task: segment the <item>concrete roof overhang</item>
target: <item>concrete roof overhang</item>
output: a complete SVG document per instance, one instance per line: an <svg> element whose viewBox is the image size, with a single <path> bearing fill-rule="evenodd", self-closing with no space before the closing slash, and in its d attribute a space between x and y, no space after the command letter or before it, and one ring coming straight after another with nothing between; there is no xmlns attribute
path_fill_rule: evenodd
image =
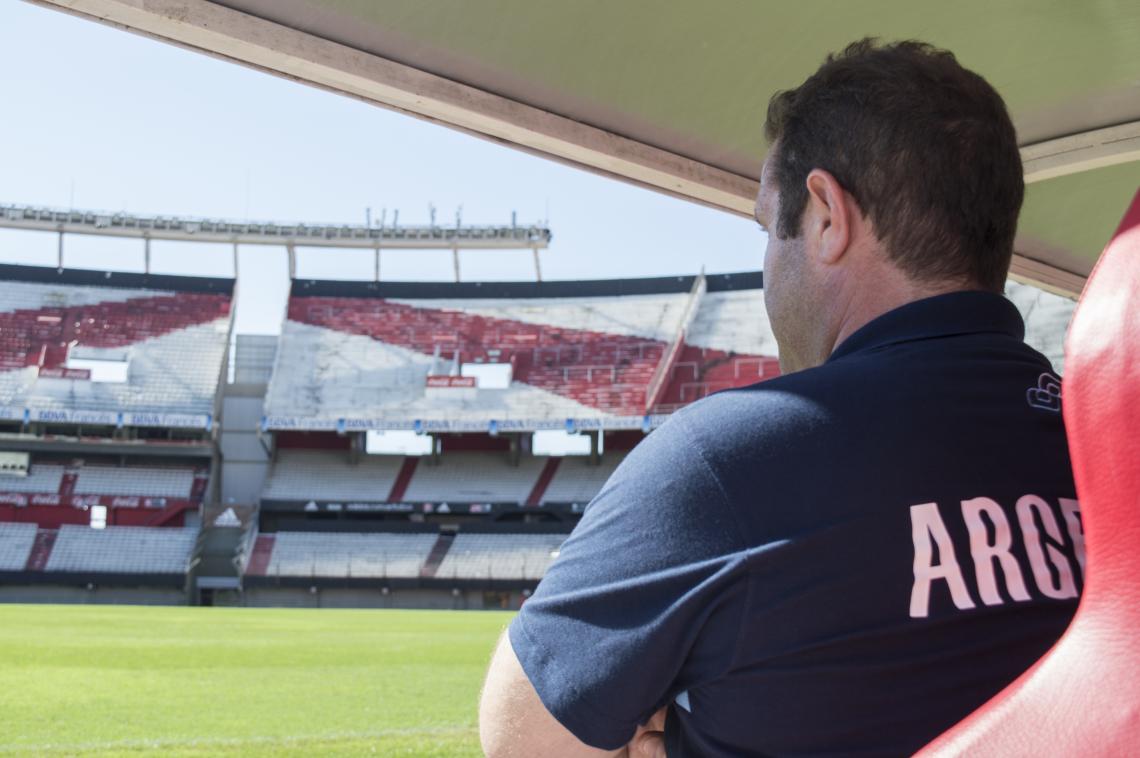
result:
<svg viewBox="0 0 1140 758"><path fill-rule="evenodd" d="M1013 271L1017 277L1069 295L1078 293L1140 179L1140 5L1126 0L1043 4L1035 0L932 2L873 0L864 3L786 2L661 3L650 0L579 0L570 3L494 0L471 3L400 0L30 0L35 2L338 92L606 175L738 214L750 214L765 148L761 127L769 94L802 81L828 53L861 36L923 39L953 50L964 64L983 74L1006 98L1018 130L1028 185Z"/></svg>

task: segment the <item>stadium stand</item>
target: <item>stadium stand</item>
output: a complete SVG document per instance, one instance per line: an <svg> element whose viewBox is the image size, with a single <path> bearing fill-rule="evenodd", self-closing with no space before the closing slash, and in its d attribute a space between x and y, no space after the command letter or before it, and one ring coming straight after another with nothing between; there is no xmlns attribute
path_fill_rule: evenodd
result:
<svg viewBox="0 0 1140 758"><path fill-rule="evenodd" d="M74 490L75 494L120 495L132 495L158 497L189 498L193 495L196 469L187 467L152 467L134 465L126 467L98 466L84 466L79 470Z"/></svg>
<svg viewBox="0 0 1140 758"><path fill-rule="evenodd" d="M554 475L541 498L539 503L588 503L597 494L613 472L625 457L623 452L607 453L597 465L592 464L586 457L566 457L561 459Z"/></svg>
<svg viewBox="0 0 1140 758"><path fill-rule="evenodd" d="M35 524L20 523L0 523L0 571L21 571L25 568L37 534L37 528Z"/></svg>
<svg viewBox="0 0 1140 758"><path fill-rule="evenodd" d="M1026 325L1026 342L1047 357L1059 375L1064 375L1064 340L1076 305L1075 301L1042 290L1035 287L1018 283L1011 280L1006 284L1005 293L1022 315Z"/></svg>
<svg viewBox="0 0 1140 758"><path fill-rule="evenodd" d="M71 421L149 426L207 426L214 411L219 378L229 333L233 281L227 280L63 270L0 265L0 405L9 419L26 415L32 421Z"/></svg>
<svg viewBox="0 0 1140 758"><path fill-rule="evenodd" d="M306 499L346 501L383 501L387 499L400 471L402 459L398 457L368 456L352 464L344 452L321 450L281 449L271 469L263 495L263 499L291 500Z"/></svg>
<svg viewBox="0 0 1140 758"><path fill-rule="evenodd" d="M771 332L764 306L762 290L751 289L709 293L704 296L668 378L668 384L655 411L662 412L671 411L720 390L741 386L777 376L779 372L776 344Z"/></svg>
<svg viewBox="0 0 1140 758"><path fill-rule="evenodd" d="M27 476L0 476L0 493L28 493L94 495L131 495L161 497L188 498L194 496L195 480L201 470L190 466L152 466L137 464L123 467L104 465L73 465L35 460L29 468Z"/></svg>
<svg viewBox="0 0 1140 758"><path fill-rule="evenodd" d="M505 457L493 454L474 452L444 453L436 466L418 466L404 495L404 501L416 503L486 502L523 503L531 492L542 470L545 459L528 456L521 459L518 465L511 465Z"/></svg>
<svg viewBox="0 0 1140 758"><path fill-rule="evenodd" d="M620 281L470 284L294 282L280 339L262 338L255 361L234 361L231 380L252 396L242 457L264 472L246 486L249 500L217 500L217 447L209 427L219 410L233 282L0 266L0 402L1 450L15 450L0 477L0 573L45 584L182 587L182 576L198 582L203 603L249 579L256 592L359 592L340 602L369 604L377 586L421 607L516 607L540 579L573 524L636 443L670 413L712 392L767 379L779 373L758 274ZM1069 301L1011 283L1008 294L1027 318L1027 339L1061 366L1061 335L1072 309ZM432 453L425 456L365 455L365 429L414 429L432 437ZM562 428L592 435L590 456L548 456L531 453L529 432ZM464 364L509 366L510 383L497 389L461 375ZM125 381L97 381L99 360L125 368ZM199 435L193 455L176 435L141 433L147 428ZM96 506L105 506L106 528L90 528ZM185 513L211 513L201 532Z"/></svg>
<svg viewBox="0 0 1140 758"><path fill-rule="evenodd" d="M437 538L435 533L392 534L384 533L295 532L283 531L277 533L272 548L272 555L264 570L264 575L286 577L365 578L417 578Z"/></svg>
<svg viewBox="0 0 1140 758"><path fill-rule="evenodd" d="M485 533L467 534L460 532L436 572L436 576L443 578L500 580L505 579L538 580L543 576L567 535L563 534L503 534Z"/></svg>
<svg viewBox="0 0 1140 758"><path fill-rule="evenodd" d="M27 476L8 476L0 477L0 493L60 493L65 468L63 464L33 462L29 468Z"/></svg>
<svg viewBox="0 0 1140 758"><path fill-rule="evenodd" d="M563 424L603 424L608 428L640 428L652 414L649 385L684 323L693 299L694 277L643 280L469 284L294 282L266 402L266 429L421 428L426 431L487 431L493 421L501 431L557 427ZM717 353L688 353L680 374L688 384L700 384L708 370L727 361L734 367L730 379L717 374L714 381L744 383L768 376L774 353L752 355L731 340L747 333L742 323L698 314L684 345ZM763 307L758 273L707 277L708 301L713 311L747 317ZM493 389L482 380L458 381L465 364L509 365L510 385ZM670 411L680 404L683 390L699 397L700 390L679 388L670 392ZM741 368L751 359L751 371Z"/></svg>
<svg viewBox="0 0 1140 758"><path fill-rule="evenodd" d="M197 529L129 527L110 527L99 529L73 525L65 525L60 528L45 569L49 572L128 574L185 574L197 534Z"/></svg>
<svg viewBox="0 0 1140 758"><path fill-rule="evenodd" d="M19 464L0 477L0 523L28 545L21 565L19 544L4 567L6 587L27 585L21 597L36 597L34 588L54 584L53 592L72 591L89 598L98 583L124 588L118 598L142 597L134 591L159 588L168 602L181 595L197 539L200 507L215 497L218 451L215 425L232 322L233 280L9 265L0 265L0 453Z"/></svg>
<svg viewBox="0 0 1140 758"><path fill-rule="evenodd" d="M505 591L513 608L540 578L575 521L635 443L670 412L717 389L747 384L775 375L774 341L765 329L760 274L642 280L471 284L294 281L266 397L262 430L273 442L273 461L261 494L261 532L251 544L244 573L256 586L322 592L369 577L397 580L384 585L393 591L493 592L482 601L499 608ZM431 453L422 457L366 456L362 433L368 429L412 429L432 436ZM590 435L590 456L535 456L528 433L541 429L582 431ZM509 374L509 382L490 387L480 370L493 363ZM386 533L416 520L432 534Z"/></svg>

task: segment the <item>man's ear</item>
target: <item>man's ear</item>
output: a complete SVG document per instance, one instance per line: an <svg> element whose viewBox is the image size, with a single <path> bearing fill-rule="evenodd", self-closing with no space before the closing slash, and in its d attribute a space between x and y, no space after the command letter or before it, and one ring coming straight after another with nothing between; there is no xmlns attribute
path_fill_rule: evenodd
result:
<svg viewBox="0 0 1140 758"><path fill-rule="evenodd" d="M806 186L809 194L808 201L808 210L810 221L807 231L818 236L818 254L820 262L827 264L835 264L844 256L851 242L851 210L846 193L832 174L822 169L813 169L806 178Z"/></svg>

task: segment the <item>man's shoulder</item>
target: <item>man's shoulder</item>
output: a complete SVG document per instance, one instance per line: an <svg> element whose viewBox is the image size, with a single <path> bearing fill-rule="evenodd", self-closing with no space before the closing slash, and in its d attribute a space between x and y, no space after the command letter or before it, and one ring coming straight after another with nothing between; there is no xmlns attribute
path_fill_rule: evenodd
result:
<svg viewBox="0 0 1140 758"><path fill-rule="evenodd" d="M742 387L717 392L683 408L658 431L674 445L680 444L697 449L712 461L725 461L730 452L759 448L789 452L825 429L834 419L834 408L828 397L829 389L839 377L833 368L822 366Z"/></svg>
<svg viewBox="0 0 1140 758"><path fill-rule="evenodd" d="M740 428L751 428L760 420L772 425L771 432L791 431L798 424L816 422L825 411L822 404L831 387L840 381L847 367L826 364L818 367L780 376L750 385L717 392L687 406L677 413L679 420L692 431L714 431L719 435Z"/></svg>

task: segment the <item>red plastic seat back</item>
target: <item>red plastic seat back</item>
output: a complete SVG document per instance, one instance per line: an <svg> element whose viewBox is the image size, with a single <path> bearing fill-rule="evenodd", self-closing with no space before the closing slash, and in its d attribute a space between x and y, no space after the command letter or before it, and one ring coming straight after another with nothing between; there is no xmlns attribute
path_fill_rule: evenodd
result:
<svg viewBox="0 0 1140 758"><path fill-rule="evenodd" d="M1067 336L1063 408L1085 533L1087 556L1085 588L1075 619L1059 642L1031 669L961 723L923 749L921 756L1002 756L1041 755L1119 756L1140 754L1140 190L1095 267L1076 310Z"/></svg>

